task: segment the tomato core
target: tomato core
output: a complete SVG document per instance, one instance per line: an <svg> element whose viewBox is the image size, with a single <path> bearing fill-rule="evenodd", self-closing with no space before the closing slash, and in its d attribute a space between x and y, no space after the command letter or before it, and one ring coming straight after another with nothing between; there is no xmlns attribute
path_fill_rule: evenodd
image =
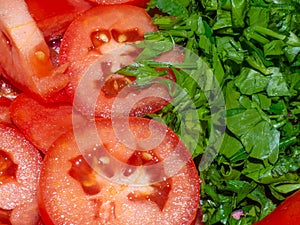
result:
<svg viewBox="0 0 300 225"><path fill-rule="evenodd" d="M0 150L0 184L4 183L10 180L16 179L16 174L17 166L12 160L9 155L5 152Z"/></svg>

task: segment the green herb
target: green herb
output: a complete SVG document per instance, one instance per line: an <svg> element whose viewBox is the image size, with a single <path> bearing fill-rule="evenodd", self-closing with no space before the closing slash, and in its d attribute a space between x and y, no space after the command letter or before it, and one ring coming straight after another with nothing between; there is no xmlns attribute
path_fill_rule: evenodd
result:
<svg viewBox="0 0 300 225"><path fill-rule="evenodd" d="M191 152L198 167L200 176L202 180L201 189L203 220L207 224L250 224L263 218L289 195L300 188L300 96L300 2L296 0L267 1L261 0L151 0L148 9L159 8L163 13L153 15L153 22L159 27L159 31L146 34L145 39L154 44L148 45L143 43L140 47L144 49L136 65L127 68L122 72L134 74L140 82L145 79L149 83L153 78L163 75L154 68L168 68L173 70L178 88L174 88L168 83L174 101L159 112L148 117L160 119L178 133ZM176 44L185 47L185 63L157 63L152 59ZM239 219L235 219L232 214L241 209L244 215Z"/></svg>

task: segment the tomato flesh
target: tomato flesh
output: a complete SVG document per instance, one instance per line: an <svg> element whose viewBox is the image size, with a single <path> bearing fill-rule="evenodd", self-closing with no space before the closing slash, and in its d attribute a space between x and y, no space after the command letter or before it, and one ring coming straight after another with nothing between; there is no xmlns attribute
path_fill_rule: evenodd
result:
<svg viewBox="0 0 300 225"><path fill-rule="evenodd" d="M111 119L96 119L96 125L97 133L101 139L101 146L93 133L93 125L84 128L75 133L71 132L67 133L56 141L46 155L41 173L39 206L43 218L50 224L62 224L66 223L85 224L112 224L116 225L123 224L157 224L161 223L178 224L191 224L196 215L199 201L199 178L194 164L188 151L173 132L158 122L153 122L152 127L157 132L167 132L160 145L144 152L142 145L134 149L128 147L116 137ZM148 137L151 133L148 127L151 120L140 118L129 118L131 129L135 138L141 141ZM169 165L162 163L175 152L179 154L179 158L187 160L177 172L168 177ZM149 183L141 185L134 185L141 169L144 170L143 181L148 179ZM125 122L128 118L118 118L115 122L120 125ZM156 170L152 171L150 166L155 166ZM78 146L76 140L84 146Z"/></svg>

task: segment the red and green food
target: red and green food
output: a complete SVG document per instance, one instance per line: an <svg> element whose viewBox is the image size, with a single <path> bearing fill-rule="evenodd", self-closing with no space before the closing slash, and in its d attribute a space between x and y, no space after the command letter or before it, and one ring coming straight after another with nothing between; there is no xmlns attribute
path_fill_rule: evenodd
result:
<svg viewBox="0 0 300 225"><path fill-rule="evenodd" d="M198 0L183 1L179 0L62 0L58 1L28 0L0 0L0 225L120 224L227 225L286 225L299 223L300 163L300 98L300 3L296 0Z"/></svg>

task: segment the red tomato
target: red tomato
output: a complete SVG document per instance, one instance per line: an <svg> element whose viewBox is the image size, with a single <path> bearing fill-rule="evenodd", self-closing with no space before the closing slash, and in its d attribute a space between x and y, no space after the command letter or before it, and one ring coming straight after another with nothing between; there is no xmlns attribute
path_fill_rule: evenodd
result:
<svg viewBox="0 0 300 225"><path fill-rule="evenodd" d="M82 118L81 122L84 121L79 113L73 112L71 104L55 103L57 104L46 104L42 103L23 93L19 95L12 103L10 107L11 117L13 122L38 149L46 153L48 149L51 145L58 137L72 128L72 117L77 118Z"/></svg>
<svg viewBox="0 0 300 225"><path fill-rule="evenodd" d="M34 225L38 223L39 217L37 198L37 187L42 159L37 149L33 147L17 129L0 123L0 224L10 224L19 225L30 224Z"/></svg>
<svg viewBox="0 0 300 225"><path fill-rule="evenodd" d="M80 13L92 7L94 5L82 0L81 1L65 0L53 0L49 1L41 0L25 0L26 3L31 14L37 23L38 26L44 34L47 39L61 36L73 19Z"/></svg>
<svg viewBox="0 0 300 225"><path fill-rule="evenodd" d="M142 7L146 7L147 6L147 2L149 2L149 0L87 0L93 3L95 3L103 5L120 4L128 4Z"/></svg>
<svg viewBox="0 0 300 225"><path fill-rule="evenodd" d="M174 132L161 123L142 118L116 118L114 119L97 119L95 123L80 129L66 134L57 140L46 155L43 163L39 188L40 192L39 204L42 217L46 224L104 224L108 225L133 224L139 225L168 224L177 225L191 224L196 215L199 199L200 182L198 174L189 152L178 138Z"/></svg>
<svg viewBox="0 0 300 225"><path fill-rule="evenodd" d="M295 193L287 198L273 211L263 219L260 221L253 224L254 225L294 225L299 224L300 218L300 190Z"/></svg>

